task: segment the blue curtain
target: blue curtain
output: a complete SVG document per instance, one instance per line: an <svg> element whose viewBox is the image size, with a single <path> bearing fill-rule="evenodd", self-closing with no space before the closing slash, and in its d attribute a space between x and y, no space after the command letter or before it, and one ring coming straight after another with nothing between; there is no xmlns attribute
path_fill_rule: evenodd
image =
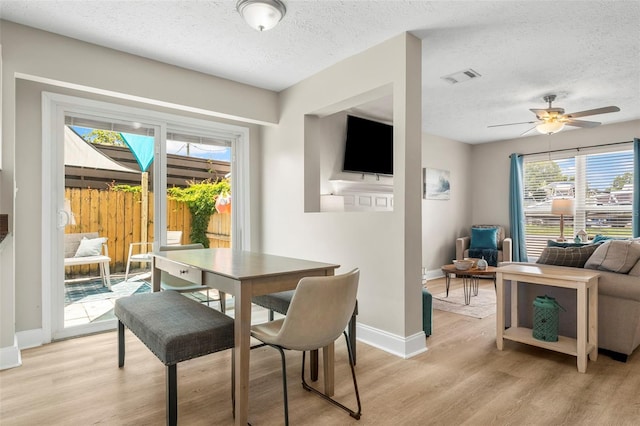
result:
<svg viewBox="0 0 640 426"><path fill-rule="evenodd" d="M513 244L513 261L518 262L527 262L528 260L526 249L525 221L523 203L523 157L515 153L511 155L510 182L510 187L509 194L510 200L509 204L510 226L511 236Z"/></svg>
<svg viewBox="0 0 640 426"><path fill-rule="evenodd" d="M640 139L636 138L634 140L634 172L633 177L634 183L633 190L634 188L633 201L632 223L633 229L633 237L635 238L640 237L640 219L639 215L640 205Z"/></svg>

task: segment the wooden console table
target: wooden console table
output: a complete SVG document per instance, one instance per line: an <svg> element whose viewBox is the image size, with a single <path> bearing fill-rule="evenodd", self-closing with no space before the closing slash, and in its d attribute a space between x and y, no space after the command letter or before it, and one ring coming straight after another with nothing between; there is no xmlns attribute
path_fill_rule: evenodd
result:
<svg viewBox="0 0 640 426"><path fill-rule="evenodd" d="M498 350L503 350L504 339L510 340L564 353L577 357L577 367L579 372L584 373L587 367L587 355L591 361L596 361L598 352L598 283L599 273L593 270L574 268L557 268L534 264L529 265L517 264L512 264L496 268L497 289L497 335L496 342ZM532 334L532 329L518 326L518 282L537 284L575 289L577 294L577 339L558 335L558 342L549 342L535 339ZM505 330L505 314L504 291L505 281L511 281L511 327Z"/></svg>

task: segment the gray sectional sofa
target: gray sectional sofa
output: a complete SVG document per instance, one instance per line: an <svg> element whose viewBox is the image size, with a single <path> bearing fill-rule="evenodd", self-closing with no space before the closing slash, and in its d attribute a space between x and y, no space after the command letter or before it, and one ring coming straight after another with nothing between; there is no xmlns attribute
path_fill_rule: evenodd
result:
<svg viewBox="0 0 640 426"><path fill-rule="evenodd" d="M598 286L598 346L614 358L625 361L640 344L640 258L640 241L636 240L624 245L612 241L602 244L587 260L584 267L597 270L600 274ZM533 309L533 301L538 296L547 295L555 298L566 311L560 310L559 334L571 337L576 337L576 294L575 290L532 284L520 283L518 287L518 297L519 321L523 326L532 327ZM505 301L510 300L510 286L505 287ZM506 316L510 318L510 305L506 303ZM570 266L548 266L562 269ZM581 249L572 247L573 252Z"/></svg>

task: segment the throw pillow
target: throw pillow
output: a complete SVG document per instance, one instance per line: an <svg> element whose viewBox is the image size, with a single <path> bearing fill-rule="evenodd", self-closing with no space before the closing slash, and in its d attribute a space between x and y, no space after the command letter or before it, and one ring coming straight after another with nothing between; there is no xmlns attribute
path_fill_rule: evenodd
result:
<svg viewBox="0 0 640 426"><path fill-rule="evenodd" d="M471 228L471 234L470 249L490 249L497 250L497 236L498 228Z"/></svg>
<svg viewBox="0 0 640 426"><path fill-rule="evenodd" d="M594 238L591 242L595 244L598 243L613 240L628 240L628 238L622 237L616 237L608 236L600 234L596 234Z"/></svg>
<svg viewBox="0 0 640 426"><path fill-rule="evenodd" d="M624 274L628 273L640 259L640 244L636 242L628 240L609 240L599 246L585 264L585 268L608 271Z"/></svg>
<svg viewBox="0 0 640 426"><path fill-rule="evenodd" d="M591 243L581 243L563 242L559 242L552 240L548 240L547 243L547 247L560 247L564 248L569 247L581 247L589 244Z"/></svg>
<svg viewBox="0 0 640 426"><path fill-rule="evenodd" d="M102 254L102 245L108 240L104 237L92 239L87 239L86 237L82 239L74 257L79 257L96 256Z"/></svg>
<svg viewBox="0 0 640 426"><path fill-rule="evenodd" d="M559 247L546 247L541 254L536 263L541 264L583 268L586 262L598 247L597 245L590 245L592 244L581 247L569 247L565 248Z"/></svg>

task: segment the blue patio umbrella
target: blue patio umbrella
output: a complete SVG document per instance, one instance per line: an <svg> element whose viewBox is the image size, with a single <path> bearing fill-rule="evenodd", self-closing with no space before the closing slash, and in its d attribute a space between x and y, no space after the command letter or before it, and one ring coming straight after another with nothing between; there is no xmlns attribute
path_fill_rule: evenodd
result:
<svg viewBox="0 0 640 426"><path fill-rule="evenodd" d="M141 242L146 243L148 240L147 230L148 222L148 175L147 170L153 161L154 155L154 137L149 136L125 133L120 133L126 145L133 154L142 172L141 193Z"/></svg>
<svg viewBox="0 0 640 426"><path fill-rule="evenodd" d="M153 161L154 155L154 137L125 133L120 133L125 143L133 154L142 172L146 172L148 168Z"/></svg>

